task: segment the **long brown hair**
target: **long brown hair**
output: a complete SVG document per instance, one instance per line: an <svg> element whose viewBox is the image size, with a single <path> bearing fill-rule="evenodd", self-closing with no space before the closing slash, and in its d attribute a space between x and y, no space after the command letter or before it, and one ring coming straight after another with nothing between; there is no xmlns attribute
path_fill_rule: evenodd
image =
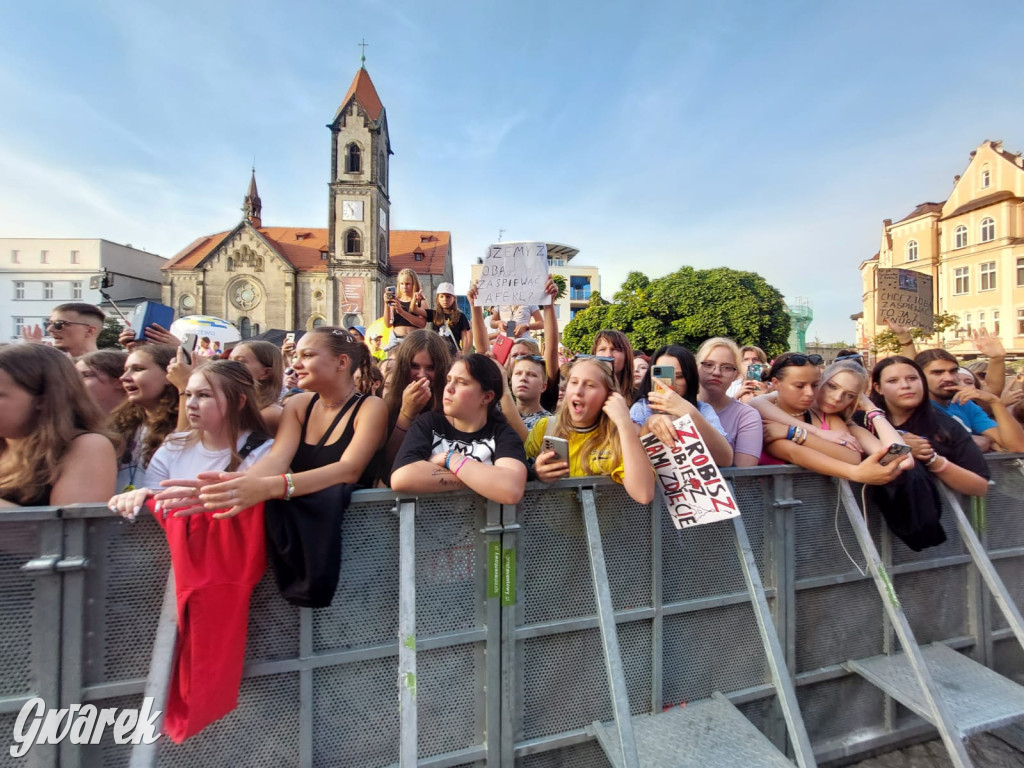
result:
<svg viewBox="0 0 1024 768"><path fill-rule="evenodd" d="M249 370L240 362L228 360L216 360L207 362L191 374L205 376L209 384L223 395L227 407L224 416L227 423L231 450L231 459L225 471L235 471L242 460L238 453L238 442L241 435L247 431L265 437L269 437L269 431L260 412L256 384ZM172 441L185 445L193 445L201 440L202 429L194 429L189 432L173 437Z"/></svg>
<svg viewBox="0 0 1024 768"><path fill-rule="evenodd" d="M255 381L256 397L260 409L275 405L280 398L284 374L283 356L279 347L267 341L261 340L248 340L238 344L233 348L232 354L244 346L249 349L259 364L269 369L263 379Z"/></svg>
<svg viewBox="0 0 1024 768"><path fill-rule="evenodd" d="M143 424L147 427L141 455L141 466L147 466L154 452L176 428L178 416L179 394L175 386L167 382L159 400L158 406L150 417L142 406L127 400L121 403L110 415L108 425L121 439L123 448L127 451L130 439ZM158 366L165 371L172 360L176 359L177 347L172 346L148 343L137 347L132 351L145 354ZM122 457L123 462L128 457Z"/></svg>
<svg viewBox="0 0 1024 768"><path fill-rule="evenodd" d="M74 438L87 433L99 433L109 437L103 429L104 414L87 393L81 379L69 358L57 349L40 344L21 344L0 347L0 367L18 387L38 399L36 422L30 434L22 440L16 452L11 449L6 438L0 437L0 495L16 503L25 503L39 496L43 488L54 485L61 473L62 463Z"/></svg>
<svg viewBox="0 0 1024 768"><path fill-rule="evenodd" d="M329 326L319 326L306 333L314 335L326 345L331 354L338 356L346 355L350 361L350 375L354 377L356 370L360 371L363 379L368 379L371 375L370 371L371 359L368 347L364 343L359 341L344 328Z"/></svg>
<svg viewBox="0 0 1024 768"><path fill-rule="evenodd" d="M603 410L599 411L597 428L590 432L580 447L581 462L589 474L600 474L600 468L592 465L590 461L592 455L600 456L603 451L610 452L610 467L614 470L622 461L622 450L617 430L612 421ZM601 378L607 394L618 391L618 385L613 372L613 366L607 362L591 358L582 358L572 364L566 377L567 382L576 366L588 364L595 366L602 374ZM558 420L553 434L568 440L573 430L566 397L558 407L554 418Z"/></svg>
<svg viewBox="0 0 1024 768"><path fill-rule="evenodd" d="M433 377L431 410L439 412L443 411L443 400L444 384L452 362L447 343L435 332L427 329L419 329L407 334L397 348L393 366L388 372L389 380L385 401L388 410L389 424L389 432L397 420L402 403L402 398L405 389L412 380L411 366L413 358L422 351L427 351L435 368Z"/></svg>
<svg viewBox="0 0 1024 768"><path fill-rule="evenodd" d="M596 350L601 340L607 340L613 348L624 352L625 357L623 369L620 373L613 373L616 383L615 389L621 393L626 399L628 404L633 403L633 348L627 336L620 331L611 329L602 329L596 335L592 347L591 354L596 354Z"/></svg>

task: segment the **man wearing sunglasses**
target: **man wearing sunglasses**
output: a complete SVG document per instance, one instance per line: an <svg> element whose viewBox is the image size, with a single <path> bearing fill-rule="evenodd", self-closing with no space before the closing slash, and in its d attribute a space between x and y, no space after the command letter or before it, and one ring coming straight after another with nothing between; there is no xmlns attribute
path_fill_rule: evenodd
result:
<svg viewBox="0 0 1024 768"><path fill-rule="evenodd" d="M73 358L96 350L98 336L103 327L105 315L98 307L87 303L74 302L59 305L53 309L45 327L46 334L53 338L55 346Z"/></svg>

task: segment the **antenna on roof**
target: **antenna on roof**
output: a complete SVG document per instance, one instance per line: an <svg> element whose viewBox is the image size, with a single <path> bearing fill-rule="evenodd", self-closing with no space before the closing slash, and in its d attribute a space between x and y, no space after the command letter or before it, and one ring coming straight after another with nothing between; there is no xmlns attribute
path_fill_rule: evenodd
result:
<svg viewBox="0 0 1024 768"><path fill-rule="evenodd" d="M500 228L498 232L498 242L501 242L503 234L506 230L504 228Z"/></svg>
<svg viewBox="0 0 1024 768"><path fill-rule="evenodd" d="M364 37L362 41L358 46L362 48L361 67L365 69L365 48L369 45L365 41Z"/></svg>

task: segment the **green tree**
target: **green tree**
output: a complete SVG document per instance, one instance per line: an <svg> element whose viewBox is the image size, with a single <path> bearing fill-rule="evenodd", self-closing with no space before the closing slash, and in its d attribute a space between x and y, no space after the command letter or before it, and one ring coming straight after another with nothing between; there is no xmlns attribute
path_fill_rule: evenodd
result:
<svg viewBox="0 0 1024 768"><path fill-rule="evenodd" d="M636 349L653 350L664 344L678 344L694 350L706 339L715 336L727 336L742 344L756 344L773 356L786 350L790 324L781 293L756 273L739 271L724 267L702 270L684 267L675 272L653 280L639 272L631 272L610 305L595 301L596 293L587 308L579 312L565 328L563 336L565 345L576 352L590 351L596 333L603 328L613 328L625 332Z"/></svg>
<svg viewBox="0 0 1024 768"><path fill-rule="evenodd" d="M108 348L122 349L117 340L122 330L122 326L118 319L112 316L107 316L104 322L104 325L97 338L97 347L101 349Z"/></svg>

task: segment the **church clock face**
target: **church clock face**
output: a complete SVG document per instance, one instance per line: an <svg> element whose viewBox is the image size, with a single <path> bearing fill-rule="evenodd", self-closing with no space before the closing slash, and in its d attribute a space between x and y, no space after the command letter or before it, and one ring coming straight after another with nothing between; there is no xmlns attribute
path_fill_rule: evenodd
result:
<svg viewBox="0 0 1024 768"><path fill-rule="evenodd" d="M363 221L363 201L353 201L345 200L342 206L342 219L345 221Z"/></svg>
<svg viewBox="0 0 1024 768"><path fill-rule="evenodd" d="M261 293L259 287L246 279L235 284L232 288L230 294L230 299L233 305L239 309L244 310L249 310L258 305L261 300Z"/></svg>

